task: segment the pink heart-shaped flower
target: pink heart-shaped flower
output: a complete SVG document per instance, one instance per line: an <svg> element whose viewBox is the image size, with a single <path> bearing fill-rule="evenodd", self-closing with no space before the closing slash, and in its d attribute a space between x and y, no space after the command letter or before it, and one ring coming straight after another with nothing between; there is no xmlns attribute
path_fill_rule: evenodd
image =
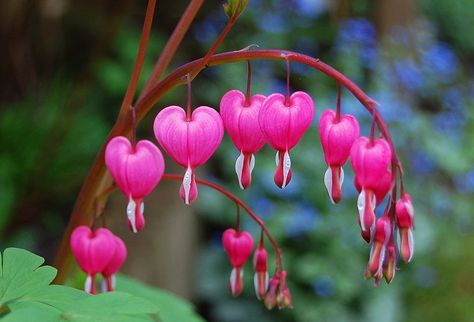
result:
<svg viewBox="0 0 474 322"><path fill-rule="evenodd" d="M289 152L299 141L311 125L314 115L314 106L313 101L307 93L299 91L292 94L287 105L286 100L284 95L276 93L268 96L264 102L259 114L259 121L260 127L266 139L277 152L276 158L277 168L274 179L276 184L282 189L291 181L291 162Z"/></svg>
<svg viewBox="0 0 474 322"><path fill-rule="evenodd" d="M319 122L319 133L326 163L328 167L324 177L324 182L331 200L334 203L338 203L342 198L342 185L344 177L344 171L342 167L349 157L352 144L359 137L360 133L359 124L354 116L347 114L341 115L338 120L336 112L329 110L324 111Z"/></svg>
<svg viewBox="0 0 474 322"><path fill-rule="evenodd" d="M114 235L113 239L115 243L115 250L109 262L102 272L101 272L104 278L105 284L103 288L109 291L113 291L115 288L115 274L119 271L123 264L127 256L127 249L125 244L122 239Z"/></svg>
<svg viewBox="0 0 474 322"><path fill-rule="evenodd" d="M246 99L244 94L238 90L229 90L222 98L220 104L220 112L224 125L236 148L240 151L240 155L236 161L235 169L238 177L240 188L245 189L251 185L251 175L255 162L254 154L260 150L266 142L265 138L260 128L259 121L259 113L262 105L266 97L259 94L252 96L248 105L246 105Z"/></svg>
<svg viewBox="0 0 474 322"><path fill-rule="evenodd" d="M105 153L105 162L109 171L120 189L129 199L129 203L127 207L127 215L131 229L135 232L139 231L144 227L143 206L143 198L149 194L156 186L163 175L165 166L163 157L159 149L151 142L147 140L141 140L133 148L128 138L119 136L112 139L107 145Z"/></svg>
<svg viewBox="0 0 474 322"><path fill-rule="evenodd" d="M154 133L159 143L172 159L186 169L182 184L180 188L180 195L187 205L197 198L197 190L194 172L195 167L202 165L211 157L221 142L223 135L224 129L222 120L219 114L212 108L205 106L198 107L193 112L190 120L187 120L185 110L178 106L169 106L160 111L155 119L154 126Z"/></svg>
<svg viewBox="0 0 474 322"><path fill-rule="evenodd" d="M84 290L95 295L95 284L94 279L96 274L101 272L106 268L113 256L116 248L115 236L106 228L100 228L93 232L88 226L79 226L71 233L70 243L71 249L76 259L78 264L83 271L87 273L87 278Z"/></svg>

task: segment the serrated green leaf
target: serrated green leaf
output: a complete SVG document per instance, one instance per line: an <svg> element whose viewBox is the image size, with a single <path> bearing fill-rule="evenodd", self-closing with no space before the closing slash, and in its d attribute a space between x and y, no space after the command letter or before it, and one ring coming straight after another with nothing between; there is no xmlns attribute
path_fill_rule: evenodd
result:
<svg viewBox="0 0 474 322"><path fill-rule="evenodd" d="M32 292L36 292L43 288L47 287L55 277L57 272L55 268L48 266L39 267L45 262L43 258L28 251L16 248L8 248L3 252L2 267L0 282L0 306L6 305L10 302L21 299L24 296Z"/></svg>
<svg viewBox="0 0 474 322"><path fill-rule="evenodd" d="M12 305L12 312L8 313L5 317L0 320L3 322L36 322L41 321L54 322L59 321L59 312L53 308L47 305L39 303L29 302L23 302Z"/></svg>
<svg viewBox="0 0 474 322"><path fill-rule="evenodd" d="M160 318L162 322L206 322L194 311L194 307L190 303L167 291L153 288L138 281L121 275L117 277L117 289L143 298L153 303L158 307Z"/></svg>

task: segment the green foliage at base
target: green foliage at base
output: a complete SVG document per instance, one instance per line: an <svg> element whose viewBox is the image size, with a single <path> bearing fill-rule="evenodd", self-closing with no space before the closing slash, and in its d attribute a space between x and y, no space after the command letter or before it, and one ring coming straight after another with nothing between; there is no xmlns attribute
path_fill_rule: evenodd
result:
<svg viewBox="0 0 474 322"><path fill-rule="evenodd" d="M50 284L56 276L56 269L50 266L41 266L44 262L43 258L23 249L13 248L7 248L0 258L0 318L1 322L65 321L84 322L88 321L101 322L119 322L152 321L166 322L179 321L199 322L203 321L194 311L192 305L174 295L161 290L155 289L123 276L119 277L117 282L119 291L105 293L93 296L71 287Z"/></svg>

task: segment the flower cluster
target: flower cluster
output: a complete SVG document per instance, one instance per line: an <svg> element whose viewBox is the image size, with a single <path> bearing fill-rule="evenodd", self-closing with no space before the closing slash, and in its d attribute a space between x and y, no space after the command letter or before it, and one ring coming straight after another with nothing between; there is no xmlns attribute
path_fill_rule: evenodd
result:
<svg viewBox="0 0 474 322"><path fill-rule="evenodd" d="M95 278L98 273L103 275L102 291L113 291L115 287L115 279L114 275L119 271L127 256L127 249L123 241L109 230L105 228L100 228L95 231L86 226L78 226L72 233L70 241L71 249L79 266L87 275L84 290L89 293L96 294Z"/></svg>
<svg viewBox="0 0 474 322"><path fill-rule="evenodd" d="M185 204L190 204L198 198L197 182L204 183L196 178L196 169L207 162L219 146L226 130L239 153L235 166L239 187L245 190L251 185L256 153L267 143L276 151L274 183L283 190L290 182L292 177L290 153L309 129L314 117L315 111L313 100L306 92L298 91L289 95L289 64L287 60L287 95L276 93L266 96L259 94L250 96L250 68L246 94L234 89L225 93L220 101L219 112L209 106L201 106L192 110L190 104L190 77L188 77L188 104L187 109L174 105L163 108L155 118L153 129L158 142L171 159L184 168L184 176L170 175L166 177L182 180L178 194ZM365 271L365 278L374 278L377 286L384 276L388 284L394 278L399 254L405 262L409 262L413 255L414 210L410 197L404 190L401 166L390 142L382 128L380 138L374 139L376 112L369 137L360 136L360 126L354 115L341 114L339 87L337 109L324 111L319 121L319 133L327 169L324 175L324 181L330 201L334 204L342 201L343 167L349 159L354 173L354 184L359 193L357 203L359 224L362 237L371 245L369 261ZM287 272L283 269L281 251L261 220L238 199L228 192L224 192L238 207L242 206L262 229L261 241L254 251L254 239L250 233L240 230L238 211L236 229L228 228L222 236L222 243L232 266L229 284L232 295L237 296L242 293L244 286L244 266L253 251L254 284L256 296L270 309L292 307L291 294L286 282ZM153 190L163 177L165 166L163 156L157 146L148 140L135 141L135 135L131 143L126 137L118 136L108 142L105 152L105 163L118 187L128 199L127 216L130 229L135 233L144 228L144 198ZM112 276L119 268L126 256L126 250L122 242L109 231L104 228L94 231L82 226L75 230L71 239L71 246L80 266L88 275L86 290L95 294L94 276L99 273L104 275L108 290L113 289ZM265 235L270 241L275 251L275 274L270 278L268 271L268 254L264 246ZM389 199L384 214L380 218L376 217L375 210L385 199ZM396 203L398 171L400 175L401 197ZM218 186L208 183L210 187L223 192ZM394 239L398 232L398 252Z"/></svg>

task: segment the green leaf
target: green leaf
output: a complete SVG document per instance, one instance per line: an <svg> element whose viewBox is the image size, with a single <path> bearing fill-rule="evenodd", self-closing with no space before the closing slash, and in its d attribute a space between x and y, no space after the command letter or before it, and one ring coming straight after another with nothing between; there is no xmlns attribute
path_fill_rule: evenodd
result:
<svg viewBox="0 0 474 322"><path fill-rule="evenodd" d="M158 310L156 305L147 300L131 294L115 291L116 292L105 293L85 298L72 305L61 314L61 321L87 322L88 321L104 322L150 321L157 321L157 316Z"/></svg>
<svg viewBox="0 0 474 322"><path fill-rule="evenodd" d="M153 288L133 279L121 275L117 277L117 289L143 298L153 303L158 307L160 318L162 322L204 322L205 320L200 317L194 310L194 307L190 303L167 291Z"/></svg>
<svg viewBox="0 0 474 322"><path fill-rule="evenodd" d="M223 5L225 13L229 19L236 18L244 11L248 3L248 0L229 0L228 3L227 3Z"/></svg>
<svg viewBox="0 0 474 322"><path fill-rule="evenodd" d="M0 297L0 307L6 305L13 301L19 301L24 297L31 293L37 292L47 287L52 281L56 275L56 269L50 266L39 267L45 262L43 258L28 251L16 248L8 248L3 253L3 259L1 260Z"/></svg>

